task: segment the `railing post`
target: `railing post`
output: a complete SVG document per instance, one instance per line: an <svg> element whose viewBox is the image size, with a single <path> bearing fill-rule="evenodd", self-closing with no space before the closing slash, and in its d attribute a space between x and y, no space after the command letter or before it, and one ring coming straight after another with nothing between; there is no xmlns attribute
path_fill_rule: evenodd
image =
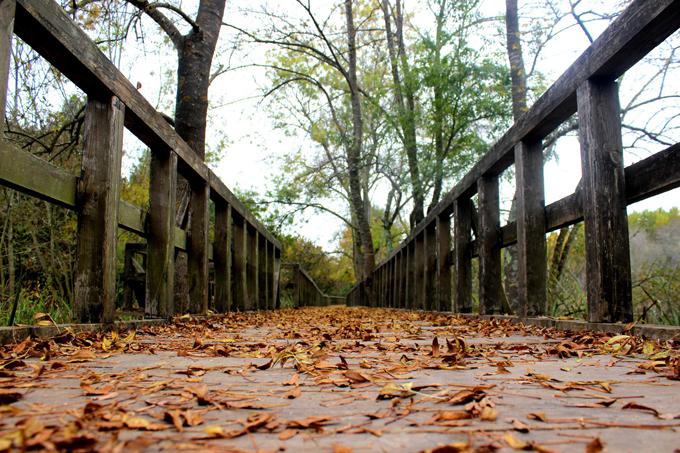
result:
<svg viewBox="0 0 680 453"><path fill-rule="evenodd" d="M451 229L450 210L446 210L437 217L437 226L436 224L438 250L437 251L437 287L438 303L436 309L439 311L452 311L451 288L451 265L450 260L451 238Z"/></svg>
<svg viewBox="0 0 680 453"><path fill-rule="evenodd" d="M407 292L408 260L407 256L408 250L408 246L401 249L399 253L400 257L400 278L398 283L399 285L399 292L400 294L398 304L399 308L407 309L407 298L408 300Z"/></svg>
<svg viewBox="0 0 680 453"><path fill-rule="evenodd" d="M472 253L471 240L472 218L472 201L468 198L457 198L454 202L454 245L455 267L455 311L461 313L472 313Z"/></svg>
<svg viewBox="0 0 680 453"><path fill-rule="evenodd" d="M74 316L76 321L86 323L113 322L115 314L116 286L116 254L118 219L118 208L120 193L120 178L124 124L124 105L115 97L111 97L106 103L93 99L88 99L85 115L84 140L81 177L78 186L78 202L77 259L75 279Z"/></svg>
<svg viewBox="0 0 680 453"><path fill-rule="evenodd" d="M190 222L187 240L188 273L189 291L189 309L191 313L208 313L208 283L209 277L208 272L209 210L209 185L204 181L191 181L190 185L191 189L190 212Z"/></svg>
<svg viewBox="0 0 680 453"><path fill-rule="evenodd" d="M520 317L546 315L547 305L546 295L547 261L545 234L546 228L542 146L541 141L528 143L522 141L515 146L515 163L517 187L517 222L518 262L518 297Z"/></svg>
<svg viewBox="0 0 680 453"><path fill-rule="evenodd" d="M11 48L13 33L16 4L15 0L2 0L0 3L0 115L0 126L1 132L0 136L4 135L8 79L10 66Z"/></svg>
<svg viewBox="0 0 680 453"><path fill-rule="evenodd" d="M265 288L265 308L269 310L274 309L274 305L272 295L271 281L272 277L273 249L273 244L266 239L265 240L265 264L264 268Z"/></svg>
<svg viewBox="0 0 680 453"><path fill-rule="evenodd" d="M592 322L629 322L633 320L631 293L631 276L628 225L626 203L620 113L617 84L613 81L600 81L588 80L578 87L577 94L583 189L583 208L585 224L586 266L588 305L588 319Z"/></svg>
<svg viewBox="0 0 680 453"><path fill-rule="evenodd" d="M213 248L213 257L215 277L215 307L218 313L224 313L230 311L232 307L231 278L232 266L231 267L232 255L231 249L232 241L232 210L230 205L222 201L215 201L215 228Z"/></svg>
<svg viewBox="0 0 680 453"><path fill-rule="evenodd" d="M148 217L146 292L146 314L153 317L169 318L174 315L174 262L175 204L177 185L177 155L171 150L152 150L150 169L150 188L149 192L150 202Z"/></svg>
<svg viewBox="0 0 680 453"><path fill-rule="evenodd" d="M267 239L262 235L258 233L258 308L265 310L269 309L267 302L267 280L266 276L267 262Z"/></svg>
<svg viewBox="0 0 680 453"><path fill-rule="evenodd" d="M236 310L243 311L247 308L247 291L248 287L247 278L247 224L244 218L240 216L233 216L233 238L234 246L232 267L233 289L233 297L232 295L233 305Z"/></svg>
<svg viewBox="0 0 680 453"><path fill-rule="evenodd" d="M274 245L273 246L273 251L272 274L272 294L274 306L276 309L280 308L280 300L279 283L280 279L281 257L281 250Z"/></svg>
<svg viewBox="0 0 680 453"><path fill-rule="evenodd" d="M423 283L424 283L425 253L425 236L424 231L416 236L415 241L415 272L413 284L414 292L414 309L425 310L425 289Z"/></svg>
<svg viewBox="0 0 680 453"><path fill-rule="evenodd" d="M258 233L255 227L248 224L246 228L248 241L247 262L247 296L248 294L246 309L257 310L260 308L258 299L259 293L259 248Z"/></svg>
<svg viewBox="0 0 680 453"><path fill-rule="evenodd" d="M479 249L479 290L480 314L496 314L501 313L501 297L503 297L501 285L501 264L500 231L499 186L498 175L484 175L478 179L479 221L479 235L478 239Z"/></svg>
<svg viewBox="0 0 680 453"><path fill-rule="evenodd" d="M437 310L438 304L437 288L436 287L438 266L437 265L437 249L438 249L436 228L437 222L431 222L423 231L425 246L425 258L423 287L425 296L424 303L424 308L430 311Z"/></svg>
<svg viewBox="0 0 680 453"><path fill-rule="evenodd" d="M407 309L413 309L415 306L415 293L413 285L415 278L414 276L415 272L415 240L411 240L407 245L406 270L406 275L405 307Z"/></svg>
<svg viewBox="0 0 680 453"><path fill-rule="evenodd" d="M397 286L399 269L398 267L399 263L398 258L398 254L395 254L391 261L391 270L390 293L390 302L389 306L392 308L397 308L397 292L398 294Z"/></svg>

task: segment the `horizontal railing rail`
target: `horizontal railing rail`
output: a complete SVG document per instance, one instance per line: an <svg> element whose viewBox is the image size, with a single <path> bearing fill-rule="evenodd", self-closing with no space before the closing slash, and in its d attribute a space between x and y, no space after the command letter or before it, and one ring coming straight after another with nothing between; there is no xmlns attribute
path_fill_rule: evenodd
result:
<svg viewBox="0 0 680 453"><path fill-rule="evenodd" d="M220 312L236 309L274 308L278 295L278 277L280 272L281 244L254 216L99 49L54 0L0 0L0 82L3 86L0 111L5 111L11 37L16 34L85 93L87 97L81 174L76 176L8 143L0 140L0 184L77 212L78 218L74 313L77 322L112 322L115 315L116 228L120 227L147 239L145 314L150 317L168 318L175 314L174 287L175 249L186 250L188 259L189 310L193 312L207 312L209 292L208 260L212 259L214 266L214 306ZM125 127L151 150L150 200L148 209L134 206L120 199L122 140ZM191 222L186 231L174 225L178 173L188 180L191 192ZM211 199L215 206L214 240L209 242L210 217L209 204Z"/></svg>
<svg viewBox="0 0 680 453"><path fill-rule="evenodd" d="M321 290L315 281L302 267L299 263L283 263L282 266L290 270L291 272L289 277L291 281L293 301L296 307L311 306L326 306L334 304L345 304L345 298L340 296L332 296L327 294Z"/></svg>
<svg viewBox="0 0 680 453"><path fill-rule="evenodd" d="M370 277L358 283L347 296L348 305L373 305L469 313L472 309L472 257L479 257L479 314L497 314L505 311L501 275L501 248L517 243L518 251L518 304L520 317L546 315L547 302L546 288L547 268L545 233L585 221L586 241L588 320L592 322L632 321L631 274L626 206L680 186L680 145L674 145L624 169L617 79L680 27L680 0L635 0L439 202L392 253L376 267ZM574 193L545 207L544 193L542 140L578 111L583 178ZM514 164L517 192L517 220L501 227L499 207L499 175ZM477 207L471 198L477 194Z"/></svg>

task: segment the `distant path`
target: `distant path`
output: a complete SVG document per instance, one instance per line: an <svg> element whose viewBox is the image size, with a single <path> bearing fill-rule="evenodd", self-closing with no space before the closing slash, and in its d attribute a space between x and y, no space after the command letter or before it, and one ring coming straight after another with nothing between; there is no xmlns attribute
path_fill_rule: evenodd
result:
<svg viewBox="0 0 680 453"><path fill-rule="evenodd" d="M602 334L581 334L570 339L555 331L495 322L466 320L452 316L391 310L330 307L227 315L206 320L179 319L174 325L146 328L135 335L64 334L48 342L29 341L0 348L0 452L23 443L29 449L120 451L172 451L417 452L452 443L452 447L433 451L508 451L521 450L573 452L671 452L680 447L680 350L622 335L613 339Z"/></svg>

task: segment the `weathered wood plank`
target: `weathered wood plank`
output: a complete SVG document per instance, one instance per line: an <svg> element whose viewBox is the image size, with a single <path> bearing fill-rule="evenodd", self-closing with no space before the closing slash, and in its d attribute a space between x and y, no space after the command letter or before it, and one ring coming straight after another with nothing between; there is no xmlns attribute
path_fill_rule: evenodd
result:
<svg viewBox="0 0 680 453"><path fill-rule="evenodd" d="M453 308L451 296L452 285L451 284L451 263L450 259L451 241L451 220L450 215L446 214L437 217L437 223L436 227L437 235L437 285L438 303L436 309L440 311L451 311Z"/></svg>
<svg viewBox="0 0 680 453"><path fill-rule="evenodd" d="M258 307L264 310L268 309L267 300L267 280L266 276L267 264L267 240L262 236L258 234L258 295L257 293L258 301Z"/></svg>
<svg viewBox="0 0 680 453"><path fill-rule="evenodd" d="M189 289L189 312L205 314L208 310L208 282L209 278L208 271L209 227L210 220L209 207L209 185L204 182L191 182L190 218L189 231L187 239L188 275Z"/></svg>
<svg viewBox="0 0 680 453"><path fill-rule="evenodd" d="M226 313L232 309L231 275L232 267L231 263L232 259L232 214L230 205L223 202L215 202L215 220L213 250L213 255L215 279L215 308L218 313Z"/></svg>
<svg viewBox="0 0 680 453"><path fill-rule="evenodd" d="M0 184L27 194L70 209L76 209L77 184L78 177L40 158L18 148L4 140L0 140Z"/></svg>
<svg viewBox="0 0 680 453"><path fill-rule="evenodd" d="M174 266L175 228L174 220L177 179L177 155L169 150L162 151L158 150L151 155L150 172L150 188L149 192L150 204L149 213L147 217L147 260L146 301L145 314L152 317L170 318L174 313Z"/></svg>
<svg viewBox="0 0 680 453"><path fill-rule="evenodd" d="M436 287L436 279L438 270L437 261L437 247L438 249L437 238L436 223L432 223L430 227L424 230L425 255L423 287L424 297L424 306L426 310L436 310L438 305Z"/></svg>
<svg viewBox="0 0 680 453"><path fill-rule="evenodd" d="M538 142L520 142L515 148L515 163L517 190L518 279L517 283L518 287L519 316L525 317L546 315L547 306L546 284L547 274L547 257L545 235L546 227L542 143Z"/></svg>
<svg viewBox="0 0 680 453"><path fill-rule="evenodd" d="M82 170L78 188L78 213L76 266L74 288L74 319L82 323L109 323L114 322L116 293L116 256L119 199L120 195L120 179L125 107L117 98L113 97L106 103L88 99L85 115Z"/></svg>
<svg viewBox="0 0 680 453"><path fill-rule="evenodd" d="M479 222L479 288L480 314L496 314L501 313L501 299L502 295L501 280L500 228L499 199L499 184L497 176L482 176L478 182Z"/></svg>
<svg viewBox="0 0 680 453"><path fill-rule="evenodd" d="M471 214L472 200L465 198L459 198L454 201L454 243L455 265L455 311L462 313L472 313L472 265L471 229L472 219Z"/></svg>
<svg viewBox="0 0 680 453"><path fill-rule="evenodd" d="M15 0L0 0L0 115L0 130L4 132L5 128L5 118L7 94L7 89L10 64L11 46L14 27L15 14L16 4Z"/></svg>
<svg viewBox="0 0 680 453"><path fill-rule="evenodd" d="M258 252L259 248L258 233L251 225L247 224L246 231L248 243L247 248L247 298L246 309L251 310L257 310L260 308L258 299L259 293L259 277Z"/></svg>
<svg viewBox="0 0 680 453"><path fill-rule="evenodd" d="M420 310L424 309L425 305L424 276L425 264L426 260L425 255L425 235L421 231L421 234L415 238L414 269L413 289L414 301L414 309Z"/></svg>
<svg viewBox="0 0 680 453"><path fill-rule="evenodd" d="M233 218L233 235L234 247L232 267L233 290L233 294L232 298L234 307L238 311L245 311L248 297L247 292L247 234L245 221L241 216L232 214Z"/></svg>
<svg viewBox="0 0 680 453"><path fill-rule="evenodd" d="M413 288L412 283L413 277L412 275L414 271L413 268L413 264L415 260L413 255L413 251L415 244L414 242L407 242L405 249L406 254L405 261L405 301L404 308L408 309L412 309L414 305L413 300Z"/></svg>
<svg viewBox="0 0 680 453"><path fill-rule="evenodd" d="M212 170L210 170L210 176L211 196L214 200L219 199L230 204L233 210L246 220L249 223L255 227L259 233L265 237L269 242L273 243L276 247L281 248L281 244L252 214L239 199L235 196Z"/></svg>
<svg viewBox="0 0 680 453"><path fill-rule="evenodd" d="M643 200L667 191L680 187L680 144L676 144L629 166L625 170L626 202L630 204Z"/></svg>
<svg viewBox="0 0 680 453"><path fill-rule="evenodd" d="M280 299L279 286L281 266L281 249L274 244L272 244L274 248L274 253L272 267L272 295L274 303L274 308L279 309L280 307Z"/></svg>
<svg viewBox="0 0 680 453"><path fill-rule="evenodd" d="M578 88L578 106L580 123L579 134L581 152L586 255L586 266L588 305L588 317L590 322L632 322L631 275L623 157L618 89L616 83L589 80Z"/></svg>

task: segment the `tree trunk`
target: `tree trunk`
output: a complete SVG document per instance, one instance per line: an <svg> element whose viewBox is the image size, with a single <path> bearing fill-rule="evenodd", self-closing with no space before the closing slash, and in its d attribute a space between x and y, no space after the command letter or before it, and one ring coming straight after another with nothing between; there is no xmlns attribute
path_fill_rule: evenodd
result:
<svg viewBox="0 0 680 453"><path fill-rule="evenodd" d="M177 46L178 58L176 100L174 123L175 130L197 155L205 160L205 149L208 105L208 91L210 83L210 71L225 8L225 0L201 0L196 20L197 27L181 38ZM175 292L176 308L180 311L186 311L189 306L188 264L186 252L178 252L176 257ZM177 200L176 223L180 228L188 229L190 220L188 216L191 193L188 181L180 176L177 182Z"/></svg>
<svg viewBox="0 0 680 453"><path fill-rule="evenodd" d="M359 280L365 280L368 291L367 298L372 299L371 282L371 277L375 262L372 236L370 228L370 207L368 197L362 197L362 185L360 173L363 144L363 123L360 94L357 75L356 31L353 20L352 0L345 0L345 10L347 25L348 55L349 63L347 78L349 87L352 118L352 142L347 148L348 179L350 191L350 201L357 223L360 252L363 262Z"/></svg>
<svg viewBox="0 0 680 453"><path fill-rule="evenodd" d="M410 218L410 226L412 230L424 217L424 190L420 172L417 153L418 149L417 142L415 112L415 93L412 86L411 76L403 38L403 18L401 4L401 0L396 0L396 15L395 19L396 35L392 30L392 24L389 1L383 0L382 5L385 26L386 38L394 87L394 94L401 134L402 143L406 152L412 188L413 202L413 208ZM400 74L400 65L404 76L404 81ZM395 40L398 48L395 48Z"/></svg>
<svg viewBox="0 0 680 453"><path fill-rule="evenodd" d="M519 27L518 12L518 0L506 0L506 28L507 50L510 66L512 89L512 98L513 116L515 121L523 114L527 111L526 86L527 82L525 69L522 52L522 45Z"/></svg>
<svg viewBox="0 0 680 453"><path fill-rule="evenodd" d="M506 0L506 27L507 51L510 67L512 87L512 98L513 117L516 122L527 110L526 87L527 81L523 57L518 15L518 0ZM505 291L509 306L516 314L518 307L517 287L518 271L518 256L517 247L513 245L505 249L505 256L504 281ZM509 221L514 221L516 216L516 194L512 201L509 216Z"/></svg>

